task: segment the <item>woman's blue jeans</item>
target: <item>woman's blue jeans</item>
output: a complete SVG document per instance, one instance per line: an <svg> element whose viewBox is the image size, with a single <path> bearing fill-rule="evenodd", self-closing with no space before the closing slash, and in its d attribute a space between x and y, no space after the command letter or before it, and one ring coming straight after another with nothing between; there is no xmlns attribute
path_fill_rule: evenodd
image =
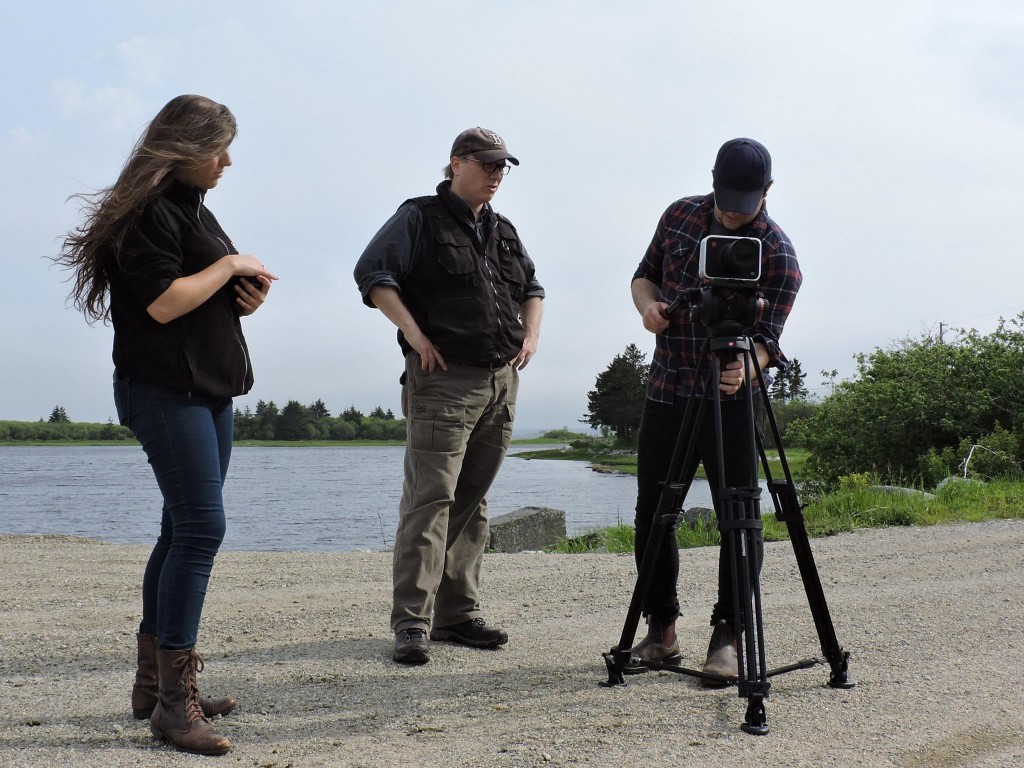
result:
<svg viewBox="0 0 1024 768"><path fill-rule="evenodd" d="M130 429L144 449L164 499L160 533L145 570L142 589L143 609L139 632L158 635L160 649L175 650L194 648L211 569L226 530L222 491L230 459L233 434L232 399L206 398L126 378L116 378L114 384L115 403L120 423Z"/></svg>

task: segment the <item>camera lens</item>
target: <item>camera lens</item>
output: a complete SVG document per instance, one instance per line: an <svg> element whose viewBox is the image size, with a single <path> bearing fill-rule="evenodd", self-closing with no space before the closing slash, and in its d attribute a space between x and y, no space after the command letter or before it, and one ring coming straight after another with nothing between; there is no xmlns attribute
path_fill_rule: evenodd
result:
<svg viewBox="0 0 1024 768"><path fill-rule="evenodd" d="M747 239L739 239L731 242L721 249L720 255L723 265L731 272L743 273L748 272L756 265L759 255L759 250L756 244Z"/></svg>

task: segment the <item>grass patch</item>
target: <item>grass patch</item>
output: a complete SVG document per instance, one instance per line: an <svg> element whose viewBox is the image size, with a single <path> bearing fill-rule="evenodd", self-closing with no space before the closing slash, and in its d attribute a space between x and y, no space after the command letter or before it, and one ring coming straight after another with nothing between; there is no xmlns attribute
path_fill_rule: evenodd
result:
<svg viewBox="0 0 1024 768"><path fill-rule="evenodd" d="M862 528L936 525L1002 519L1024 519L1024 483L1011 480L995 480L987 483L953 480L933 494L884 490L856 478L856 482L846 483L838 491L813 498L802 510L808 537L823 537ZM618 525L559 542L553 550L560 553L581 552L629 553L634 549L634 528L619 521ZM700 521L693 528L681 520L675 533L680 549L719 545L720 537L716 525ZM762 516L765 541L783 541L789 538L788 527L771 513Z"/></svg>
<svg viewBox="0 0 1024 768"><path fill-rule="evenodd" d="M526 459L587 461L597 471L611 471L626 474L636 474L636 450L618 448L596 441L577 441L567 447L530 451L521 451L510 455L515 458ZM803 474L809 453L801 449L786 449L787 463L793 476L798 478ZM784 479L777 451L766 451L766 456L773 479ZM698 467L697 476L704 477L703 467ZM763 468L759 467L759 473L764 476Z"/></svg>

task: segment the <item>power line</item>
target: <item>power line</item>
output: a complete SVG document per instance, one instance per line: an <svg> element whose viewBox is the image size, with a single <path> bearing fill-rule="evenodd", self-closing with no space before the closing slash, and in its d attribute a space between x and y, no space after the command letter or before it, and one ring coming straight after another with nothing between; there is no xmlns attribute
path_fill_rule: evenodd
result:
<svg viewBox="0 0 1024 768"><path fill-rule="evenodd" d="M967 326L982 318L999 317L1013 317L1024 311L1024 305L1017 305L1017 306L996 310L969 318L956 324L959 328ZM951 324L945 323L947 328L951 327ZM940 331L943 324L940 322Z"/></svg>

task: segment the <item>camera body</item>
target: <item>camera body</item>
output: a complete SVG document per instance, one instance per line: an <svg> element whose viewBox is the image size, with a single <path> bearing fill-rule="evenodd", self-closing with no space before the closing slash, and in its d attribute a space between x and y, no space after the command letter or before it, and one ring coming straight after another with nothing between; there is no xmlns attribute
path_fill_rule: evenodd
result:
<svg viewBox="0 0 1024 768"><path fill-rule="evenodd" d="M761 274L761 242L758 238L730 236L712 235L703 238L700 243L699 260L699 276L712 285L739 288L752 288L759 282Z"/></svg>

